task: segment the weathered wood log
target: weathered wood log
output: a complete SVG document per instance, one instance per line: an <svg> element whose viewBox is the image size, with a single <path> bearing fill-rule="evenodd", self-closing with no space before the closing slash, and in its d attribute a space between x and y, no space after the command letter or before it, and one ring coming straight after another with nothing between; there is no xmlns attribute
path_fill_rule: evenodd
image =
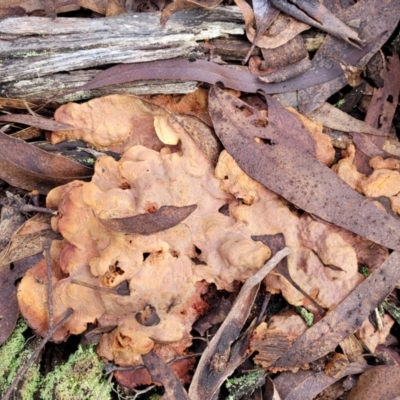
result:
<svg viewBox="0 0 400 400"><path fill-rule="evenodd" d="M173 15L164 28L160 24L160 13L132 13L110 18L87 19L71 18L58 18L54 21L49 18L27 17L0 20L0 95L5 97L48 98L57 93L68 90L87 82L96 72L90 71L64 74L67 72L103 66L109 64L143 62L193 54L200 58L209 52L204 46L204 41L210 39L244 34L243 17L237 7L219 7L212 10L198 9L184 10ZM194 83L180 87L176 81L155 89L154 85L149 86L150 92L143 90L144 85L132 84L128 87L132 93L143 93L189 91L193 90Z"/></svg>

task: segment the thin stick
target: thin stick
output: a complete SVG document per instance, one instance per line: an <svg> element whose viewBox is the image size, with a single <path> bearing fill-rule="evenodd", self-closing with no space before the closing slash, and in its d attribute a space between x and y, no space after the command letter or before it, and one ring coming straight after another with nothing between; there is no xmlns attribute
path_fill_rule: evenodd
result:
<svg viewBox="0 0 400 400"><path fill-rule="evenodd" d="M47 275L47 281L48 303L49 325L49 331L53 330L54 322L53 304L52 297L53 297L52 292L53 287L52 282L52 266L50 253L51 241L48 241L45 246L46 257Z"/></svg>
<svg viewBox="0 0 400 400"><path fill-rule="evenodd" d="M143 365L123 367L120 367L109 364L107 364L104 369L106 373L107 374L112 373L115 371L129 371L142 369L147 368ZM180 360L185 359L196 357L200 357L203 353L196 353L192 354L177 356L167 362L166 363L166 364L170 364Z"/></svg>
<svg viewBox="0 0 400 400"><path fill-rule="evenodd" d="M47 273L47 281L48 302L49 324L49 328L48 332L42 342L38 346L23 367L18 373L2 399L3 400L9 400L12 393L16 388L19 382L39 355L45 345L51 338L55 332L72 314L73 310L69 309L59 323L55 327L54 324L53 306L52 297L52 270L50 252L51 241L48 241L45 246L46 255Z"/></svg>
<svg viewBox="0 0 400 400"><path fill-rule="evenodd" d="M116 292L115 288L106 288L90 284L73 278L71 280L72 285L73 284L75 284L90 288L94 290L100 291L113 294L116 294Z"/></svg>
<svg viewBox="0 0 400 400"><path fill-rule="evenodd" d="M9 400L13 392L16 388L19 382L39 355L42 350L46 344L57 330L72 314L73 310L69 309L64 316L56 326L49 330L46 336L43 340L38 346L33 353L24 366L18 373L14 379L12 383L3 397L2 400Z"/></svg>
<svg viewBox="0 0 400 400"><path fill-rule="evenodd" d="M268 305L271 298L271 293L267 293L264 298L264 299L259 315L257 319L256 325L259 325L262 319Z"/></svg>
<svg viewBox="0 0 400 400"><path fill-rule="evenodd" d="M96 400L101 400L101 399L103 396L107 387L107 386L111 384L111 381L113 377L113 373L111 373L107 380L104 384Z"/></svg>

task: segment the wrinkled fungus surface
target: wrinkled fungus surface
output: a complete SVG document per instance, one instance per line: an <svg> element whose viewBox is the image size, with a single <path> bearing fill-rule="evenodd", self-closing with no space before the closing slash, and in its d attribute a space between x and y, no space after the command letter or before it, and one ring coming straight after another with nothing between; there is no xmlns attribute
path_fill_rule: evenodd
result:
<svg viewBox="0 0 400 400"><path fill-rule="evenodd" d="M251 239L252 232L247 225L233 217L217 212L224 205L236 201L234 197L220 188L220 181L214 177L214 170L189 136L179 133L180 151L172 153L168 146L159 152L140 145L130 147L117 162L109 156L100 157L95 166L95 173L90 183L75 181L52 190L47 197L47 206L58 210L59 214L52 222L53 228L61 233L65 240L52 244L53 271L54 314L56 323L70 307L75 312L52 339L63 340L70 334L78 334L84 331L89 323L97 322L101 326L117 326L110 333L104 334L98 348L99 355L122 365L136 365L141 363L141 356L154 349L163 355L166 361L183 352L191 343L190 331L194 322L208 307L201 297L206 291L209 283L215 283L219 289L232 290L236 281L243 282L260 268L271 255L268 247ZM185 206L197 203L197 209L180 224L161 232L146 236L110 231L98 219L121 218L157 211L162 205ZM20 284L19 297L22 313L36 331L44 336L48 328L45 262L35 266ZM156 316L148 323L138 316L150 306ZM120 295L112 290L127 282L129 286L129 295Z"/></svg>
<svg viewBox="0 0 400 400"><path fill-rule="evenodd" d="M183 128L175 129L170 123L169 115L159 110L155 112L138 100L110 96L103 106L106 118L110 106L119 109L127 104L145 119L136 124L124 114L113 137L106 133L113 125L102 124L98 110L92 115L94 100L82 105L71 105L59 111L58 120L78 126L86 125L87 129L64 132L62 138L78 137L122 153L119 162L108 156L98 158L91 182L74 181L51 191L47 198L47 206L59 211L52 221L52 228L61 234L64 240L52 242L51 255L53 271L54 318L56 324L69 308L74 313L53 336L53 340L61 341L71 334L80 334L86 330L89 323L97 323L100 328L109 328L100 341L97 351L99 355L122 366L142 364L142 356L152 350L167 362L190 347L192 324L209 308L202 297L212 282L219 289L232 291L261 268L271 255L270 249L252 236L284 234L285 244L291 249L287 264L290 277L304 292L298 291L284 276L274 271L267 276L264 282L268 291L282 294L289 303L317 313L320 307L330 310L340 303L363 278L358 272L358 264L362 263L373 270L387 258L387 250L340 228L315 220L305 213L299 213L277 195L246 175L226 151L221 152L216 169ZM31 327L43 336L47 333L48 325L46 264L42 261L28 272L19 286L18 297L21 311ZM158 211L162 206L182 207L197 204L196 209L182 222L166 230L146 236L113 231L99 220L125 218ZM348 182L358 190L363 190L359 181L365 179L352 166L350 158L336 168L349 172ZM321 161L331 165L333 153L317 126L313 137L328 156ZM136 131L139 139L132 138Z"/></svg>

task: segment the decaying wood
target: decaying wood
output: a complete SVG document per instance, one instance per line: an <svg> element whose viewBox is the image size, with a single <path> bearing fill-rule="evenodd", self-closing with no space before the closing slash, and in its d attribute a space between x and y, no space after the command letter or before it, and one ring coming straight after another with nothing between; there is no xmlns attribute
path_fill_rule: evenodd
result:
<svg viewBox="0 0 400 400"><path fill-rule="evenodd" d="M33 100L39 100L51 98L61 93L70 91L75 88L82 86L91 80L101 70L95 69L81 70L54 74L36 78L10 82L0 83L0 97L19 98L23 98ZM198 85L198 81L178 81L170 80L166 81L159 80L141 81L129 83L121 85L111 85L103 88L76 92L56 99L60 103L71 101L75 101L104 96L111 94L127 94L138 95L163 93L164 94L189 93L194 91Z"/></svg>
<svg viewBox="0 0 400 400"><path fill-rule="evenodd" d="M74 86L73 81L77 77L70 77L60 82L52 75L61 72L92 68L108 64L145 62L160 59L165 59L192 54L198 57L210 52L209 49L201 49L202 41L232 35L244 35L243 17L237 7L220 7L212 10L196 9L179 11L171 18L164 28L160 25L160 13L132 13L110 18L87 19L71 18L58 18L54 21L49 18L30 17L10 18L0 21L0 85L1 95L17 97L19 93L26 98L40 97L38 87L43 86L44 78L46 87L55 86L65 91ZM78 79L82 79L82 74L78 74ZM27 91L34 95L27 96ZM48 79L56 79L52 83Z"/></svg>

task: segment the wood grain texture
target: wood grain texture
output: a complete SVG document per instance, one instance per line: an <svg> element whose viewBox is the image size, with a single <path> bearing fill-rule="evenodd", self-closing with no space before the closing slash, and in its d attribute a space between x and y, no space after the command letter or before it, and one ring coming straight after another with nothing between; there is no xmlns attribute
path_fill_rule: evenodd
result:
<svg viewBox="0 0 400 400"><path fill-rule="evenodd" d="M235 7L219 7L213 10L195 9L177 12L168 22L164 28L160 24L160 13L132 13L110 18L87 19L73 18L58 18L54 21L49 18L33 17L9 18L0 21L0 82L6 82L36 79L59 72L90 68L107 64L144 62L153 60L166 59L189 54L197 50L201 41L231 35L240 35L244 33L243 21L240 11Z"/></svg>

